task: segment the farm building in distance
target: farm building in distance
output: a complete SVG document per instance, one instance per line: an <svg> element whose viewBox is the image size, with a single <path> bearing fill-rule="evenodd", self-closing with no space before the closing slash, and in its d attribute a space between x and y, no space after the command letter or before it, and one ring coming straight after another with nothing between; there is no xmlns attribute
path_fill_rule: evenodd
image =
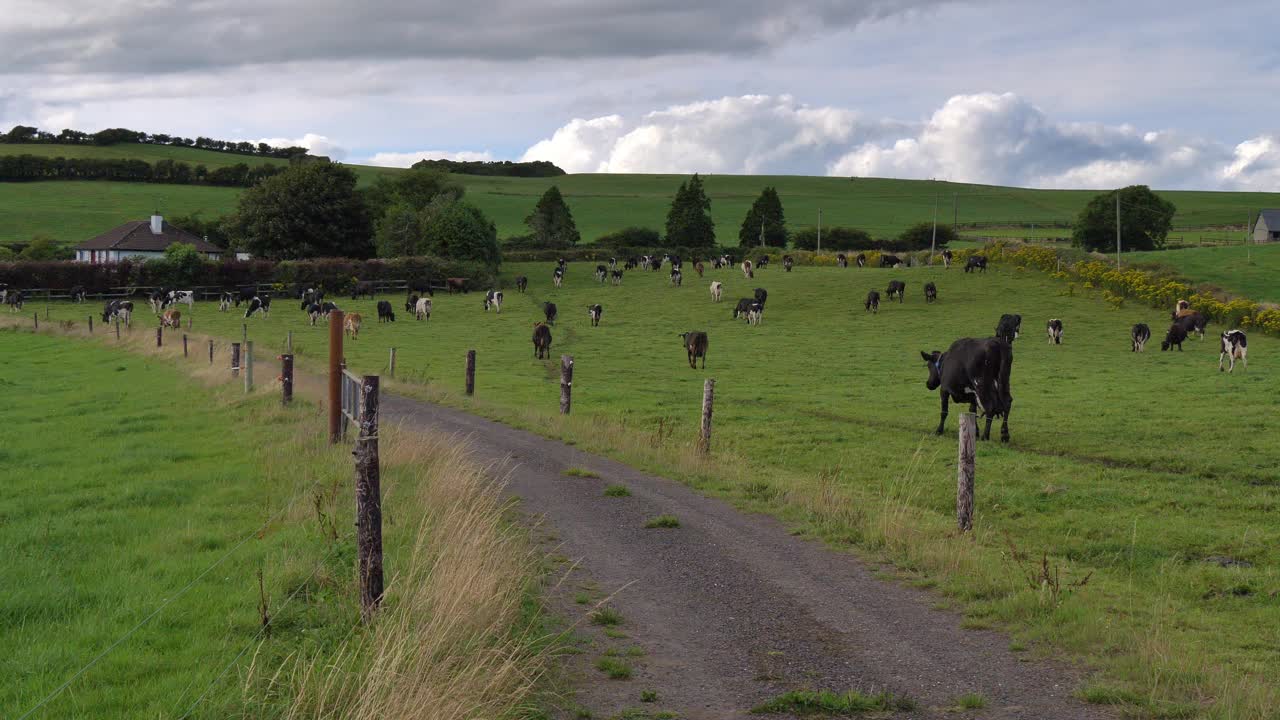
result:
<svg viewBox="0 0 1280 720"><path fill-rule="evenodd" d="M83 243L75 248L77 261L93 263L113 263L128 258L143 259L161 257L167 247L175 243L184 243L192 245L208 259L219 260L224 250L193 234L166 222L160 214L151 215L150 221L141 220L128 222Z"/></svg>
<svg viewBox="0 0 1280 720"><path fill-rule="evenodd" d="M1273 209L1261 211L1253 229L1253 242L1256 244L1274 242L1280 242L1280 210Z"/></svg>

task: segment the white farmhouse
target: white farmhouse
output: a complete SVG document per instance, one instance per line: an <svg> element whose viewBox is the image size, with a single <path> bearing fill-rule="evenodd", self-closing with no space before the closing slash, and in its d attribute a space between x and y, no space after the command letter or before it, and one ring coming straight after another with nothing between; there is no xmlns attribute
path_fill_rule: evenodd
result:
<svg viewBox="0 0 1280 720"><path fill-rule="evenodd" d="M85 242L76 247L76 260L95 264L114 263L126 258L143 259L162 257L165 249L175 243L184 243L192 245L210 260L220 260L224 250L189 232L165 222L160 214L151 215L150 221L139 220L126 223Z"/></svg>

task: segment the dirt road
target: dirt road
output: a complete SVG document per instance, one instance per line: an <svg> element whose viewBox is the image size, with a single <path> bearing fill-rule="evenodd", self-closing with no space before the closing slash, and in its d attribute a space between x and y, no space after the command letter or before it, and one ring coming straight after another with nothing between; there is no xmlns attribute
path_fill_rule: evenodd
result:
<svg viewBox="0 0 1280 720"><path fill-rule="evenodd" d="M581 677L576 704L602 719L636 706L671 711L689 719L746 717L752 708L791 689L889 691L912 697L917 708L890 715L903 718L956 717L1064 719L1111 717L1105 710L1072 697L1080 679L1062 668L1028 660L1008 650L1009 639L995 632L962 630L958 615L932 609L935 596L876 578L859 559L789 535L783 524L762 515L748 515L673 482L535 435L454 410L389 395L383 401L383 419L466 435L481 459L515 463L509 490L521 499L524 511L543 519L560 553L579 565L567 588L596 587L605 595L622 588L611 603L624 617L617 645L639 645L632 680L607 680L592 667L604 650L600 637L573 663ZM985 700L986 708L955 715L955 698L975 692ZM645 522L662 513L678 517L678 529L645 529ZM626 485L630 497L604 497L605 486ZM566 477L569 467L588 468L600 478ZM652 690L660 701L641 706L641 690Z"/></svg>

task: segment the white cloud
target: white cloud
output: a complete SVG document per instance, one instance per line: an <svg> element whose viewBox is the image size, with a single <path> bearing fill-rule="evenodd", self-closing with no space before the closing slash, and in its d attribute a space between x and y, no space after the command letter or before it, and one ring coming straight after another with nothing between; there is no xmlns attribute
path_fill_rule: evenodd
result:
<svg viewBox="0 0 1280 720"><path fill-rule="evenodd" d="M421 160L428 159L442 159L458 161L492 161L496 159L490 152L425 150L410 152L379 152L362 161L363 164L387 167L406 168Z"/></svg>
<svg viewBox="0 0 1280 720"><path fill-rule="evenodd" d="M1270 135L1266 135L1242 142L1235 147L1232 154L1232 161L1222 170L1222 180L1229 186L1244 190L1275 192L1280 191L1280 138Z"/></svg>
<svg viewBox="0 0 1280 720"><path fill-rule="evenodd" d="M265 143L277 147L304 147L313 155L327 156L333 160L338 161L345 159L348 151L326 136L313 133L306 133L300 138L293 139L281 138L262 138L251 142L258 143Z"/></svg>

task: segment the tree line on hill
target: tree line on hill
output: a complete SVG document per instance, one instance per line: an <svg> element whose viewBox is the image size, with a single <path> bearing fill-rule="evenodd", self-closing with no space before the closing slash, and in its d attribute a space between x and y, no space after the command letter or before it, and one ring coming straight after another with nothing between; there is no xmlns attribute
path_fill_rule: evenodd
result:
<svg viewBox="0 0 1280 720"><path fill-rule="evenodd" d="M425 159L412 164L412 169L438 170L450 173L483 176L501 176L530 178L537 177L552 177L566 175L565 171L549 161L514 162L508 161L462 161L443 159Z"/></svg>
<svg viewBox="0 0 1280 720"><path fill-rule="evenodd" d="M102 180L122 182L143 182L169 184L191 184L236 187L249 187L282 171L283 165L264 163L254 167L241 163L210 169L202 164L191 165L186 162L164 159L151 163L136 159L114 158L79 158L49 157L24 154L20 155L0 155L0 182L25 182L59 180Z"/></svg>
<svg viewBox="0 0 1280 720"><path fill-rule="evenodd" d="M104 129L93 134L65 128L58 134L39 130L37 127L18 125L0 136L0 144L24 144L91 145L104 146L125 143L164 145L194 148L222 152L286 159L308 155L308 149L299 146L278 147L263 143L220 140L204 137L188 138L160 133L154 134L122 128Z"/></svg>

